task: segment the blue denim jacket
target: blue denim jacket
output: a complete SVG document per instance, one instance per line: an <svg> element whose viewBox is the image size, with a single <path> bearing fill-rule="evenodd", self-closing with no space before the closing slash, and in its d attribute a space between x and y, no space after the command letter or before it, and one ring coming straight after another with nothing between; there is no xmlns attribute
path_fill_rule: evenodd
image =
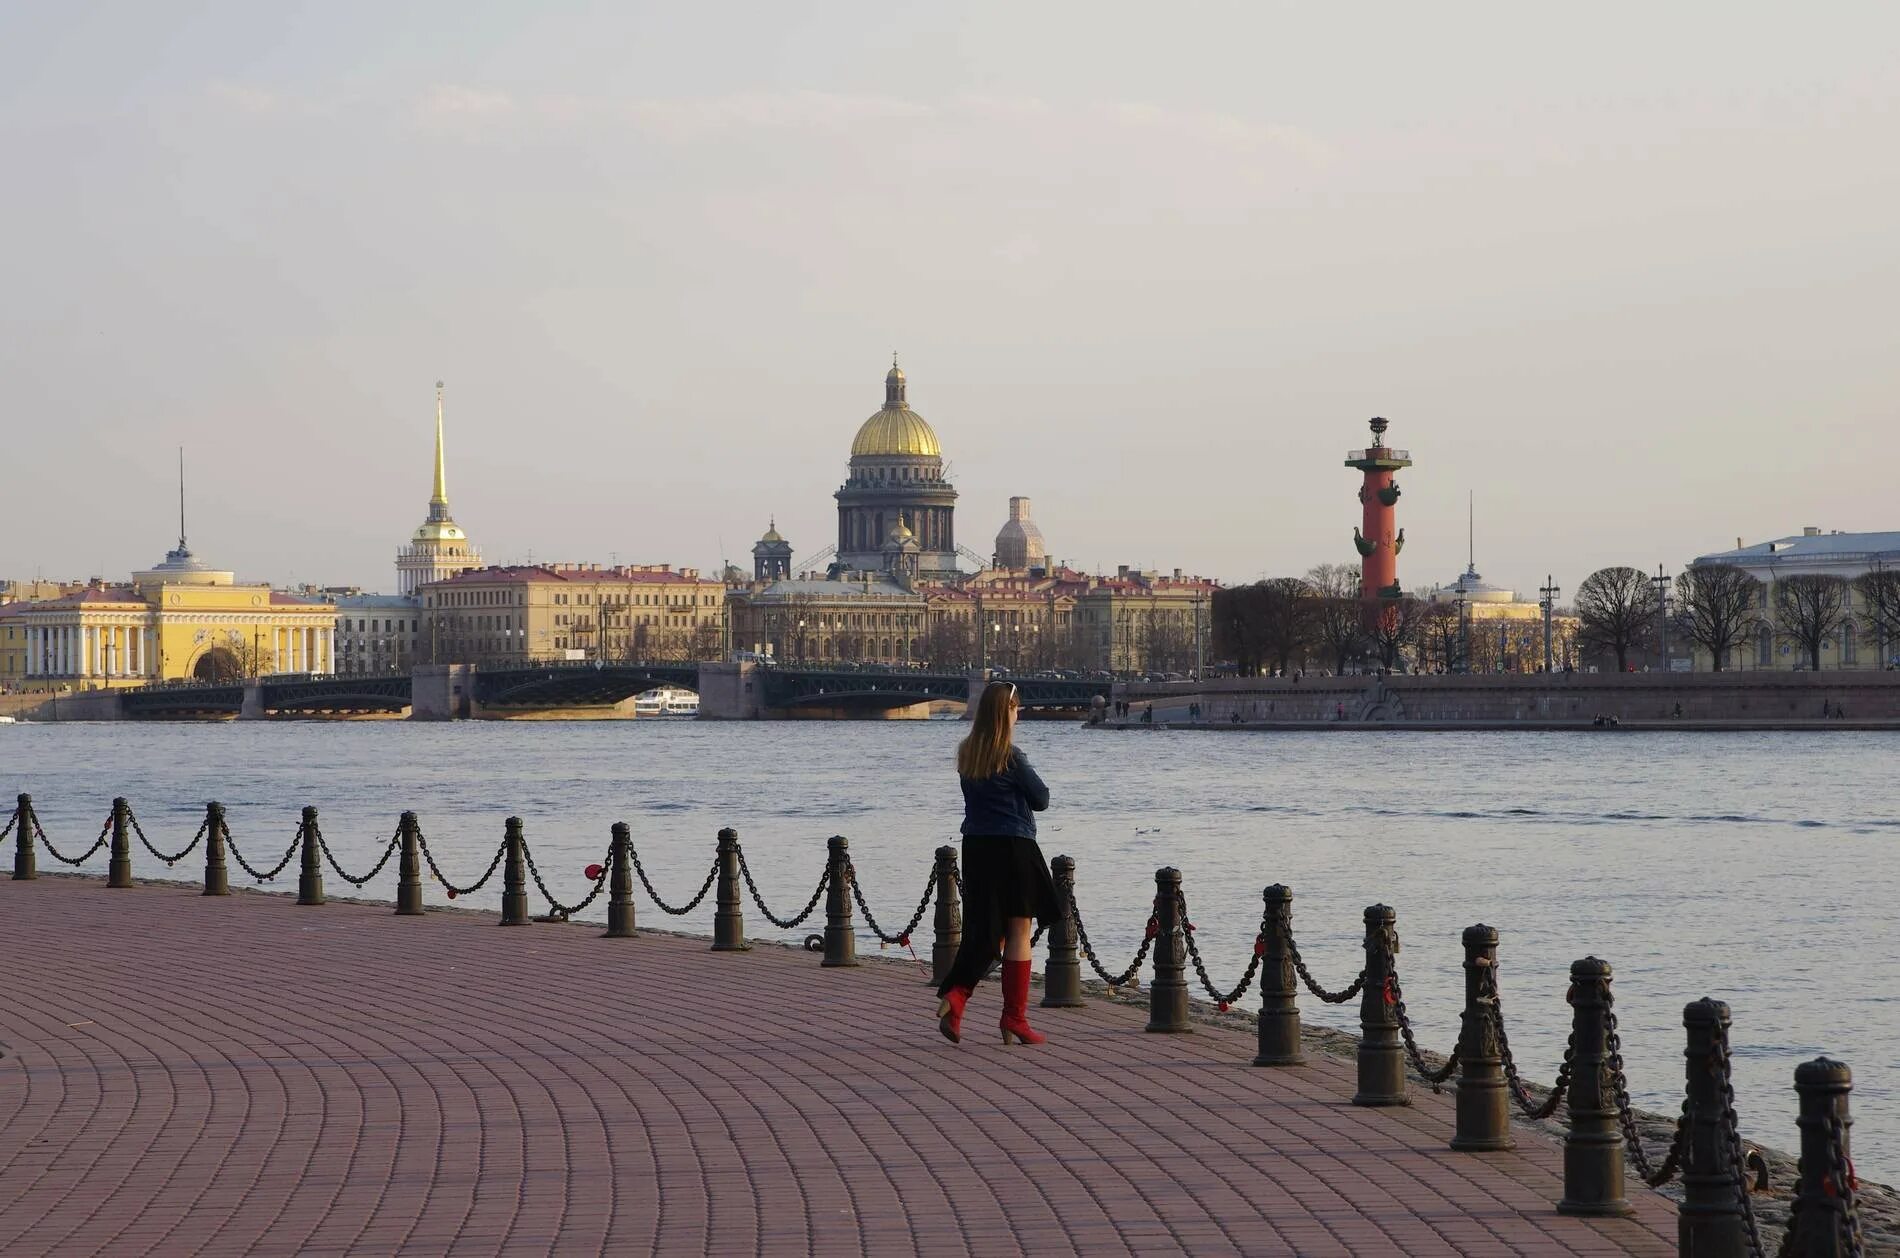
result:
<svg viewBox="0 0 1900 1258"><path fill-rule="evenodd" d="M1050 799L1049 791L1020 748L1013 748L1004 771L982 781L959 777L965 802L965 814L960 833L966 836L983 836L1035 838L1037 830L1033 812L1047 810Z"/></svg>

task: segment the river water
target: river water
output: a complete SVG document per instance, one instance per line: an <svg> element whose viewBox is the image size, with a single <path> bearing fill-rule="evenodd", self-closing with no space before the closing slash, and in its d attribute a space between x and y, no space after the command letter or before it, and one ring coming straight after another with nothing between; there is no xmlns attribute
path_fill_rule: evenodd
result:
<svg viewBox="0 0 1900 1258"><path fill-rule="evenodd" d="M1296 936L1319 981L1342 987L1362 964L1362 908L1383 901L1397 908L1406 998L1423 1046L1443 1051L1455 1043L1462 992L1460 930L1481 920L1501 930L1501 990L1520 1069L1547 1083L1560 1059L1570 1014L1563 1000L1569 962L1590 953L1611 960L1632 1093L1639 1104L1674 1114L1681 1101L1683 1003L1708 994L1731 1004L1739 1113L1750 1136L1794 1150L1793 1066L1824 1051L1855 1068L1855 1155L1863 1174L1900 1183L1900 878L1891 848L1900 835L1893 771L1900 736L1881 733L1332 733L1095 732L1037 721L1018 733L1055 795L1042 829L1044 851L1077 859L1077 901L1105 964L1119 970L1138 945L1159 865L1177 865L1214 981L1232 985L1251 953L1266 883L1292 886ZM315 804L336 859L358 874L382 852L402 809L414 809L446 875L469 882L489 863L510 813L524 817L529 844L554 894L573 901L588 889L582 867L604 855L612 822L624 819L659 893L677 903L699 888L720 826L737 827L762 894L781 917L801 908L822 871L827 835L847 834L865 893L887 931L907 918L925 885L935 847L954 840L961 805L951 761L960 723L709 723L704 722L28 724L0 729L0 790L32 792L47 834L66 851L85 849L119 793L128 797L155 845L182 848L213 797L226 803L234 839L252 864L275 863L292 839L300 805ZM638 896L641 923L710 933L712 904L669 920ZM1302 995L1306 1019L1351 1027L1357 1004L1335 1009ZM921 988L915 1024L894 1023L890 1036L935 1035ZM163 877L167 869L135 845L135 871ZM804 935L770 930L748 901L747 927L754 936ZM498 906L499 877L463 905ZM367 893L393 898L393 861ZM928 960L929 917L917 929L918 952ZM175 874L198 877L196 854ZM332 895L351 889L326 873Z"/></svg>

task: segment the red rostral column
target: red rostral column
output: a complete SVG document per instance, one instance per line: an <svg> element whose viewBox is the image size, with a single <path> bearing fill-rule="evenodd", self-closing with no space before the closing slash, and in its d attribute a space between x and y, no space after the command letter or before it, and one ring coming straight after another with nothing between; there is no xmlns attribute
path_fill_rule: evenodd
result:
<svg viewBox="0 0 1900 1258"><path fill-rule="evenodd" d="M1388 420L1377 417L1370 420L1372 442L1367 449L1349 451L1344 465L1362 471L1365 478L1359 492L1363 510L1363 526L1354 529L1354 543L1362 559L1362 598L1367 602L1369 618L1378 599L1398 599L1401 595L1397 572L1397 557L1404 544L1403 529L1395 529L1395 507L1401 491L1393 475L1397 469L1412 466L1408 451L1391 448L1384 443Z"/></svg>

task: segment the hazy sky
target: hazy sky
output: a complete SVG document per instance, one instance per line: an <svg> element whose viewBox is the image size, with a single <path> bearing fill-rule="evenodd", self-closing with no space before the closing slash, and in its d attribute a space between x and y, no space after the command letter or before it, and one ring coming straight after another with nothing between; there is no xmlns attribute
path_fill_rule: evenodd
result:
<svg viewBox="0 0 1900 1258"><path fill-rule="evenodd" d="M1566 590L1603 563L1653 565L1801 528L1891 529L1900 368L1900 9L1891 4L1452 5L922 4L49 3L0 6L0 486L0 576L123 574L157 561L174 540L174 447L188 447L193 549L244 578L394 587L393 554L427 506L434 380L447 379L453 512L490 558L745 564L771 513L802 557L829 542L849 444L896 349L953 468L961 542L987 554L1011 494L1029 494L1054 554L1084 567L1178 566L1235 581L1354 559L1355 475L1340 463L1378 413L1418 463L1403 479L1404 583L1448 582L1464 563L1466 491L1477 491L1479 570L1527 590L1552 571Z"/></svg>

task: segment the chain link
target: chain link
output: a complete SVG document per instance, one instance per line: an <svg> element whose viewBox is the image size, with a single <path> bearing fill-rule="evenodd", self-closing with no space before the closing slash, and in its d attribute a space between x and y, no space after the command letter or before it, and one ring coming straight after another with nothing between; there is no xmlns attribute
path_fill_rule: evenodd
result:
<svg viewBox="0 0 1900 1258"><path fill-rule="evenodd" d="M9 818L5 826L0 828L0 842L4 841L13 831L21 814L21 810L17 808Z"/></svg>
<svg viewBox="0 0 1900 1258"><path fill-rule="evenodd" d="M1393 1006L1406 1053L1418 1073L1431 1087L1434 1093L1442 1092L1444 1084L1457 1069L1459 1062L1459 1049L1456 1045L1446 1057L1445 1065L1436 1072L1427 1066L1417 1045L1396 969L1396 960L1392 950L1388 948L1385 955L1387 979L1385 996Z"/></svg>
<svg viewBox="0 0 1900 1258"><path fill-rule="evenodd" d="M1294 940L1291 925L1291 912L1286 912L1284 937L1290 957L1300 978L1309 991L1324 1002L1332 1004L1344 1004L1359 995L1365 984L1367 973L1364 968L1347 988L1339 992L1331 992L1319 985L1309 971Z"/></svg>
<svg viewBox="0 0 1900 1258"><path fill-rule="evenodd" d="M259 871L246 860L235 843L226 823L221 829L229 854L246 873L260 882L273 881L288 865L290 861L297 852L303 837L303 829L301 823L283 857L269 872Z"/></svg>
<svg viewBox="0 0 1900 1258"><path fill-rule="evenodd" d="M33 820L35 833L38 839L55 859L70 866L79 866L107 845L112 820L109 815L95 841L83 854L76 858L65 856L52 844L35 816Z"/></svg>
<svg viewBox="0 0 1900 1258"><path fill-rule="evenodd" d="M1713 1028L1711 1067L1720 1082L1719 1100L1721 1105L1726 1152L1745 1229L1745 1236L1752 1258L1763 1258L1764 1246L1749 1190L1749 1177L1735 1109L1732 1079L1732 1064L1727 1028L1718 1024ZM1843 1196L1846 1215L1842 1219L1847 1252L1855 1258L1861 1255L1858 1221L1851 1196ZM1844 1195L1851 1191L1844 1179L1837 1178ZM1842 1147L1837 1144L1832 1147L1838 1154Z"/></svg>
<svg viewBox="0 0 1900 1258"><path fill-rule="evenodd" d="M1152 913L1146 924L1143 941L1131 964L1118 975L1112 975L1100 965L1072 895L1065 894L1068 910L1080 948L1081 955L1100 979L1110 987L1127 986L1138 974L1158 934L1158 917Z"/></svg>
<svg viewBox="0 0 1900 1258"><path fill-rule="evenodd" d="M501 865L507 847L505 839L499 846L489 866L479 879L466 887L458 887L448 880L434 860L426 839L418 828L417 837L420 851L432 874L452 896L471 894L482 889Z"/></svg>
<svg viewBox="0 0 1900 1258"><path fill-rule="evenodd" d="M127 814L129 822L140 841L153 856L163 861L169 866L190 855L207 833L209 818L202 822L189 844L175 855L168 855L158 850L146 836L135 814L128 807Z"/></svg>
<svg viewBox="0 0 1900 1258"><path fill-rule="evenodd" d="M390 839L381 857L368 873L360 877L355 877L344 871L329 849L319 827L313 825L311 829L316 838L321 854L338 876L355 887L361 888L378 875L386 865L400 843L401 835L400 827Z"/></svg>
<svg viewBox="0 0 1900 1258"><path fill-rule="evenodd" d="M924 892L908 924L897 933L886 933L877 923L860 888L854 864L847 859L846 870L854 898L867 924L877 938L884 943L907 945L911 934L919 924L935 892L936 880L934 867L927 881Z"/></svg>
<svg viewBox="0 0 1900 1258"><path fill-rule="evenodd" d="M766 919L781 929L793 929L810 917L830 882L831 870L829 860L809 901L800 913L790 918L781 918L771 912L764 902L757 889L742 849L735 846L743 879L753 900Z"/></svg>
<svg viewBox="0 0 1900 1258"><path fill-rule="evenodd" d="M1487 976L1489 1014L1497 1037L1500 1056L1511 1096L1522 1112L1529 1117L1540 1120L1550 1117L1562 1102L1569 1089L1575 1046L1575 1025L1566 1045L1556 1080L1546 1100L1539 1105L1521 1080L1510 1046L1501 1009L1495 961Z"/></svg>
<svg viewBox="0 0 1900 1258"><path fill-rule="evenodd" d="M1177 893L1177 904L1188 954L1203 990L1223 1009L1240 999L1252 985L1263 960L1263 949L1257 947L1238 985L1229 992L1223 993L1211 982L1196 943L1188 913L1184 893ZM1263 915L1260 934L1256 938L1256 944L1264 942L1268 925L1267 918Z"/></svg>
<svg viewBox="0 0 1900 1258"><path fill-rule="evenodd" d="M715 857L702 886L688 902L679 906L670 905L659 896L650 880L636 851L630 849L633 869L650 898L661 911L671 916L682 916L691 912L700 905L715 883L719 869L719 857Z"/></svg>
<svg viewBox="0 0 1900 1258"><path fill-rule="evenodd" d="M563 904L553 896L539 872L530 849L524 839L523 852L528 871L539 890L555 912L565 917L582 912L594 902L606 887L613 867L614 859L612 846L600 866L600 871L589 894L577 903L572 905Z"/></svg>

